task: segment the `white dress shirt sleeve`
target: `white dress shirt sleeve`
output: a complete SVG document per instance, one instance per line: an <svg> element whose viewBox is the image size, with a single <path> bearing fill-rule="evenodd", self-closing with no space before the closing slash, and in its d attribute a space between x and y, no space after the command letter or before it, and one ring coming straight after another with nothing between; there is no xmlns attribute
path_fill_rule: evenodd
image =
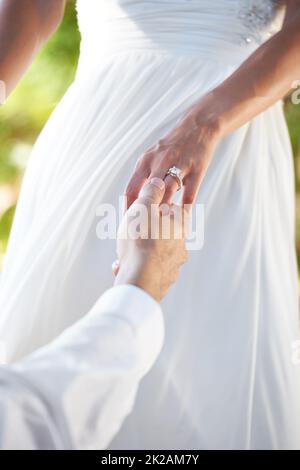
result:
<svg viewBox="0 0 300 470"><path fill-rule="evenodd" d="M1 448L8 449L105 449L118 431L123 421L132 408L140 380L148 372L161 350L164 334L163 318L160 306L147 294L136 286L115 286L104 294L85 318L69 328L50 344L32 354L18 364L0 367L0 440Z"/></svg>

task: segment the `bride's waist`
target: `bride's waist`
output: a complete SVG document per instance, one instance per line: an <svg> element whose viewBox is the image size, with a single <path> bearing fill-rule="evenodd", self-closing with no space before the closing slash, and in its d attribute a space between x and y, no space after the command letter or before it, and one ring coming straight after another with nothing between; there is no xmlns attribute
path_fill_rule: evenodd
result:
<svg viewBox="0 0 300 470"><path fill-rule="evenodd" d="M232 56L246 57L262 42L279 27L277 23L280 18L273 23L273 9L268 1L268 7L261 7L248 5L242 9L242 1L213 0L202 1L194 0L176 0L168 1L146 0L142 2L130 0L90 0L88 9L86 0L77 0L79 26L82 34L82 54L98 57L114 53L138 50L154 50L158 52L169 52L180 55L201 55L209 58L211 54L220 58L225 57L226 61Z"/></svg>
<svg viewBox="0 0 300 470"><path fill-rule="evenodd" d="M155 51L162 54L189 55L208 59L212 57L219 60L239 62L251 54L259 45L254 39L244 33L235 33L224 30L214 31L209 28L194 28L186 26L185 28L177 28L170 24L167 29L164 25L149 28L140 29L130 24L124 25L119 24L119 28L115 27L103 28L95 34L91 31L82 34L81 52L81 56L90 57L93 61L106 56L127 52L138 51Z"/></svg>

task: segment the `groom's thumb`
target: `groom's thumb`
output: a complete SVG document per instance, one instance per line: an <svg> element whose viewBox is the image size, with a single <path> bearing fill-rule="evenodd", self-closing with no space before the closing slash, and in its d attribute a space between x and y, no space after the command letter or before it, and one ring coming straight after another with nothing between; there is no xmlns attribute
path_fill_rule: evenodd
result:
<svg viewBox="0 0 300 470"><path fill-rule="evenodd" d="M140 193L137 202L139 203L143 203L147 205L154 204L159 204L162 202L165 191L165 184L163 180L159 178L155 177L154 177L146 184L145 184Z"/></svg>

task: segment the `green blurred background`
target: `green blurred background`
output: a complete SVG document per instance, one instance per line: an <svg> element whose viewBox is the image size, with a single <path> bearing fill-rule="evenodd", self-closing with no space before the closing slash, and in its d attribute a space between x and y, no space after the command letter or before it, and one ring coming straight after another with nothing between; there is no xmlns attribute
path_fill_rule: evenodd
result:
<svg viewBox="0 0 300 470"><path fill-rule="evenodd" d="M80 37L77 26L76 14L73 0L68 0L64 20L61 26L37 58L22 82L8 100L7 104L0 109L0 268L5 250L23 173L33 144L52 111L74 78L79 52ZM300 105L292 105L288 98L285 103L286 115L291 137L294 155L297 195L297 244L298 262L300 259Z"/></svg>

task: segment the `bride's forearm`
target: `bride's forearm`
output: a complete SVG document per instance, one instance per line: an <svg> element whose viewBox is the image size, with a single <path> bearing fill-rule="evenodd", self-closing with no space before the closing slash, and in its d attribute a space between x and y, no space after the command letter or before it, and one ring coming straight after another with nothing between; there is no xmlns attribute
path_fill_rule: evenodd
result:
<svg viewBox="0 0 300 470"><path fill-rule="evenodd" d="M64 0L0 0L0 79L5 85L5 92L7 97L12 91L26 70L41 47L58 25L62 16L64 8Z"/></svg>
<svg viewBox="0 0 300 470"><path fill-rule="evenodd" d="M201 125L207 123L217 129L218 137L223 137L241 126L282 98L290 91L295 81L300 78L300 0L292 0L288 9L286 18L282 30L260 47L238 68L236 72L201 100L196 106L197 122Z"/></svg>

